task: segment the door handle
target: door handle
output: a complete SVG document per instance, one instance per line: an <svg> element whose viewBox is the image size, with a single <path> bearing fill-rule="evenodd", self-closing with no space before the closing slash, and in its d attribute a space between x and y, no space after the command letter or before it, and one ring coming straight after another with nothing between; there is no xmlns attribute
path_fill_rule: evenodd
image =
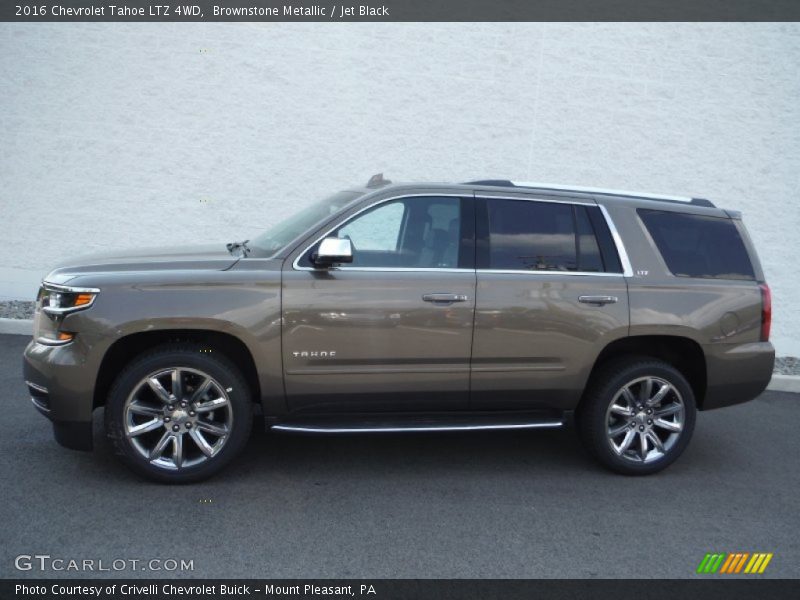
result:
<svg viewBox="0 0 800 600"><path fill-rule="evenodd" d="M618 302L618 298L613 296L581 296L577 299L582 303L601 306L608 304L612 304Z"/></svg>
<svg viewBox="0 0 800 600"><path fill-rule="evenodd" d="M467 301L468 297L462 294L444 293L429 293L422 296L423 301L437 303L445 303L447 304L455 302L463 302Z"/></svg>

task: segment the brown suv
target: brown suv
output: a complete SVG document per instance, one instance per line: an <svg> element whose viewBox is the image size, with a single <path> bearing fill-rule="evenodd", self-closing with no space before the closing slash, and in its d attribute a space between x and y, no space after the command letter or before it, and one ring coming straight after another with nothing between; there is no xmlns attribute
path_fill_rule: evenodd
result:
<svg viewBox="0 0 800 600"><path fill-rule="evenodd" d="M74 449L92 449L92 412L104 406L107 432L120 456L137 472L166 482L195 481L217 472L243 448L257 413L273 431L323 433L560 428L574 411L578 431L590 452L606 466L625 474L650 474L672 463L689 443L697 412L751 400L764 390L771 376L775 351L769 342L770 292L739 214L717 208L706 200L497 181L393 185L376 175L366 187L341 192L302 211L246 242L106 254L69 262L48 274L38 295L34 338L25 351L24 372L34 405L53 421L57 442Z"/></svg>

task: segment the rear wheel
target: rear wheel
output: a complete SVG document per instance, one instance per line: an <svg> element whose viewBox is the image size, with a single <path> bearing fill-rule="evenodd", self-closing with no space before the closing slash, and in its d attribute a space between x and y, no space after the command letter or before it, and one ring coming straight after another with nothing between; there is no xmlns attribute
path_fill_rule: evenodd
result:
<svg viewBox="0 0 800 600"><path fill-rule="evenodd" d="M659 360L635 357L613 362L604 367L594 378L579 409L577 422L579 434L590 453L606 467L623 474L648 474L660 471L676 460L689 443L695 425L696 409L693 391L683 375L669 364Z"/></svg>
<svg viewBox="0 0 800 600"><path fill-rule="evenodd" d="M239 453L246 442L252 426L252 406L249 389L239 370L226 358L202 346L169 345L158 348L135 359L120 375L112 387L106 406L106 431L123 461L136 471L152 479L165 482L189 482L202 480L214 474Z"/></svg>

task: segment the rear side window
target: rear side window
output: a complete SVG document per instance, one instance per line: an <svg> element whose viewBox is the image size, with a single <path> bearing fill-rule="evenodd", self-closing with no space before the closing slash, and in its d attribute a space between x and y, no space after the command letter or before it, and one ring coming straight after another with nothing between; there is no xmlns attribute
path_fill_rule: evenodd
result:
<svg viewBox="0 0 800 600"><path fill-rule="evenodd" d="M674 275L683 277L754 280L755 276L751 262L744 244L734 222L729 219L673 212L639 209L638 213L670 270Z"/></svg>
<svg viewBox="0 0 800 600"><path fill-rule="evenodd" d="M496 270L614 272L620 272L619 261L606 225L597 207L536 201L501 199L491 199L486 202L488 221L488 256L482 267Z"/></svg>

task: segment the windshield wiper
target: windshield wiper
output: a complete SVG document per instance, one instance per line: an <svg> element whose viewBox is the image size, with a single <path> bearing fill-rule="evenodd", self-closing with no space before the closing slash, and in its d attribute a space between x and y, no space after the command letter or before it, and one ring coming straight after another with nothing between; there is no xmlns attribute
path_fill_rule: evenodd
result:
<svg viewBox="0 0 800 600"><path fill-rule="evenodd" d="M251 252L251 248L247 244L250 240L245 240L241 242L232 242L226 244L227 249L232 255L237 251L241 251L241 256L245 257Z"/></svg>

